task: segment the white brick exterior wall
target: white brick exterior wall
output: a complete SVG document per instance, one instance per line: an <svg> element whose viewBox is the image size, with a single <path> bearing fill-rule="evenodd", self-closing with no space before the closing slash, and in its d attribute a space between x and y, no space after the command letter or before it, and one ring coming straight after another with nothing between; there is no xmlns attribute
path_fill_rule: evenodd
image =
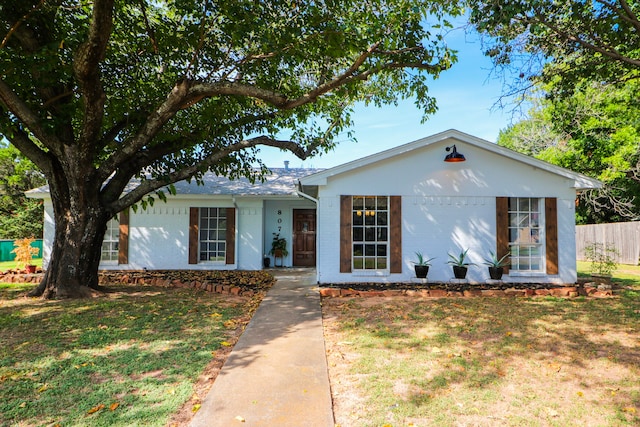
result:
<svg viewBox="0 0 640 427"><path fill-rule="evenodd" d="M457 149L467 157L466 163L443 163L447 143L443 142L388 159L329 178L326 184L319 187L318 244L318 280L322 283L343 283L363 281L380 282L405 282L415 277L412 261L416 259L415 252L420 251L428 257L434 257L428 276L430 281L449 281L453 276L447 253L459 254L461 250L469 248L469 260L478 265L470 267L467 278L472 282L480 282L488 279L487 266L482 264L484 258L489 256L490 251L496 251L496 212L495 201L497 196L518 197L557 197L558 204L559 275L551 276L539 273L526 276L510 275L505 281L574 283L576 279L575 260L575 190L571 188L572 180L534 168L477 147L457 142ZM339 272L340 195L402 195L402 248L403 274L378 274L370 276Z"/></svg>

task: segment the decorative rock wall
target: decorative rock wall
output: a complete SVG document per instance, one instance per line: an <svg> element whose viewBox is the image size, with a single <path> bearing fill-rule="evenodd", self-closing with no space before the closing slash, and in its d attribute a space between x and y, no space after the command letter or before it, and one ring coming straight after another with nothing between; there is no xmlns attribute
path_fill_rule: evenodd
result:
<svg viewBox="0 0 640 427"><path fill-rule="evenodd" d="M261 271L206 271L184 270L165 270L161 271L103 271L99 273L99 284L106 285L115 283L169 287L189 288L221 294L252 296L258 292L268 290L275 282L274 277L267 272ZM11 283L39 283L43 276L42 271L32 274L27 274L21 271L12 270L5 272L0 272L0 282Z"/></svg>

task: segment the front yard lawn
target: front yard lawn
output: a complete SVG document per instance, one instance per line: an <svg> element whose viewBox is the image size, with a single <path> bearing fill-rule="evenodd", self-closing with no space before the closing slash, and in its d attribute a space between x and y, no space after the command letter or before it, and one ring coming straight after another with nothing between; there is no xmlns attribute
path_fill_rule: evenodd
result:
<svg viewBox="0 0 640 427"><path fill-rule="evenodd" d="M127 285L108 285L111 291L94 299L51 301L23 297L34 285L0 284L0 419L0 425L119 426L143 425L148 426L186 425L226 357L262 296L241 297L175 288Z"/></svg>
<svg viewBox="0 0 640 427"><path fill-rule="evenodd" d="M430 299L405 297L329 298L323 300L325 334L336 424L355 427L364 426L566 426L570 425L625 426L640 425L640 282L637 267L624 266L613 276L626 287L617 297L605 299L585 298L456 298Z"/></svg>

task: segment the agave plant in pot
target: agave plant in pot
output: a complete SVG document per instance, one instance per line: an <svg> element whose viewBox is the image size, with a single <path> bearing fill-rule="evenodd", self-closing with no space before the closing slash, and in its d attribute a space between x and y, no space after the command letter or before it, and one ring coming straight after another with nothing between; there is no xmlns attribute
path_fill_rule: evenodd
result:
<svg viewBox="0 0 640 427"><path fill-rule="evenodd" d="M460 252L458 256L453 255L448 252L449 258L448 264L452 265L454 276L457 279L465 279L468 271L468 266L475 264L467 262L467 257L468 249Z"/></svg>
<svg viewBox="0 0 640 427"><path fill-rule="evenodd" d="M415 273L417 278L423 279L427 277L429 269L431 262L434 258L425 259L425 258L421 252L415 252L417 259L414 263L414 267Z"/></svg>
<svg viewBox="0 0 640 427"><path fill-rule="evenodd" d="M485 258L484 264L488 266L489 274L491 279L496 280L501 280L502 276L504 272L504 267L509 264L509 260L507 258L509 257L509 253L505 254L505 255L498 259L497 255L494 252L490 251L490 258Z"/></svg>

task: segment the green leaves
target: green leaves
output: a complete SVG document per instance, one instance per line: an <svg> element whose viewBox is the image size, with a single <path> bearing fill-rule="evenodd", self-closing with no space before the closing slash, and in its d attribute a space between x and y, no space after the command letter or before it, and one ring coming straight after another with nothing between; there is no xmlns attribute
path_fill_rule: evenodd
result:
<svg viewBox="0 0 640 427"><path fill-rule="evenodd" d="M558 95L572 91L573 86L583 79L613 83L637 78L640 70L640 62L637 48L640 43L640 25L637 2L614 1L610 2L553 2L542 0L473 0L469 2L471 9L471 21L481 33L490 36L486 39L488 53L499 67L505 66L517 76L523 74L532 80L546 82L557 81L553 88ZM519 84L514 82L521 90L531 86L527 79Z"/></svg>
<svg viewBox="0 0 640 427"><path fill-rule="evenodd" d="M264 173L257 148L260 144L288 150L302 159L330 151L351 127L350 107L363 99L376 105L397 103L401 99L413 97L426 115L435 111L435 100L429 95L428 82L455 63L455 57L444 41L448 17L461 15L463 9L455 1L392 0L307 2L286 0L255 1L251 0L167 0L155 1L29 2L9 0L0 4L0 26L7 41L0 49L0 132L46 174L55 203L54 215L62 230L65 216L95 219L106 213L119 212L130 206L152 207L156 199L165 200L166 186L185 179L199 179L208 170L233 178L244 176L255 179ZM65 248L70 235L57 234L53 248ZM278 140L275 135L291 135L291 140ZM134 178L139 178L139 186L127 185ZM83 270L78 252L76 270ZM55 252L50 268L57 269Z"/></svg>
<svg viewBox="0 0 640 427"><path fill-rule="evenodd" d="M24 192L45 183L44 179L33 163L20 154L16 148L10 145L4 144L0 141L0 238L11 239L42 235L42 202L25 198Z"/></svg>
<svg viewBox="0 0 640 427"><path fill-rule="evenodd" d="M498 143L508 147L601 180L605 185L601 191L583 195L577 210L581 221L596 222L635 219L638 211L638 196L640 192L640 183L638 171L640 155L640 103L636 95L640 89L640 83L633 81L620 85L596 83L585 79L578 84L571 93L564 97L554 97L549 99L537 98L532 100L535 106L529 112L529 117L501 133ZM544 86L553 91L552 84Z"/></svg>

